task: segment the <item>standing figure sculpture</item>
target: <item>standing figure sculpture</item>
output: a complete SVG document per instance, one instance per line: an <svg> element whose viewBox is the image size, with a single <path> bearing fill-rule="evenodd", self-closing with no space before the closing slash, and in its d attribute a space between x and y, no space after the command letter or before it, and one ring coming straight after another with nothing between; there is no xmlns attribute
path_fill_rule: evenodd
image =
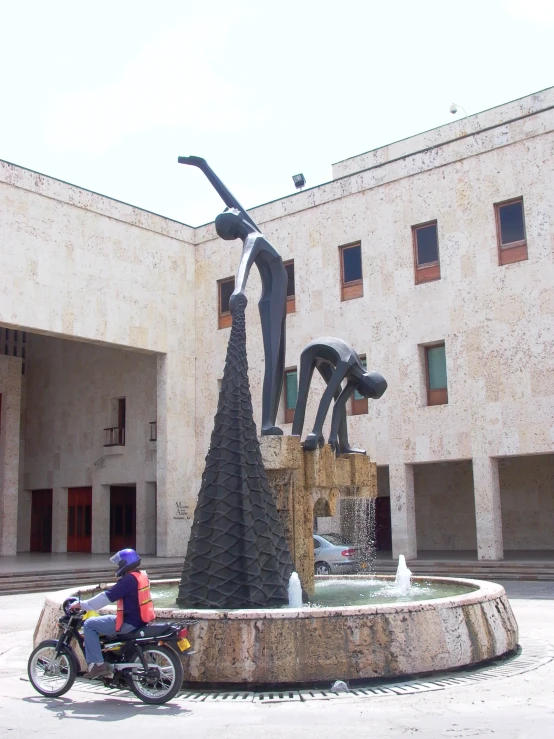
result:
<svg viewBox="0 0 554 739"><path fill-rule="evenodd" d="M280 435L283 431L275 425L279 404L284 374L287 274L281 257L263 235L245 210L212 170L203 158L191 156L178 158L178 162L195 166L202 170L223 200L228 209L216 217L215 224L217 233L222 239L229 240L240 238L243 242L243 250L235 281L235 289L230 299L230 311L232 315L235 303L242 298L246 299L245 290L251 267L255 263L260 273L262 285L262 293L259 303L265 362L262 404L262 435Z"/></svg>
<svg viewBox="0 0 554 739"><path fill-rule="evenodd" d="M364 450L352 448L348 440L346 410L346 402L356 391L364 397L376 399L381 398L387 387L387 382L379 372L366 372L358 355L352 347L341 339L330 337L323 337L310 342L301 353L298 395L291 434L301 436L303 428L308 394L314 370L317 368L327 385L320 402L312 432L307 435L303 445L305 450L313 450L324 444L323 427L333 397L335 401L333 409L329 442L334 451L338 453L357 453L366 454ZM342 382L346 379L346 385L342 388Z"/></svg>

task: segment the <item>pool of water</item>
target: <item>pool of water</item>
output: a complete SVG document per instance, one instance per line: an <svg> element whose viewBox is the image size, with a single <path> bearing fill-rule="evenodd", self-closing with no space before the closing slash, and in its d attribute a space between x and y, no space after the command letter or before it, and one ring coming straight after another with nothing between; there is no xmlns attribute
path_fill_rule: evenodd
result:
<svg viewBox="0 0 554 739"><path fill-rule="evenodd" d="M410 595L399 595L394 586L394 581L388 581L376 579L338 578L330 578L317 581L315 585L315 593L311 602L305 605L312 607L336 607L358 605L377 605L395 603L403 603L448 597L474 592L477 588L460 584L455 582L438 582L431 580L420 580L413 582ZM176 601L178 586L154 586L152 588L152 596L155 606L162 608L176 606Z"/></svg>

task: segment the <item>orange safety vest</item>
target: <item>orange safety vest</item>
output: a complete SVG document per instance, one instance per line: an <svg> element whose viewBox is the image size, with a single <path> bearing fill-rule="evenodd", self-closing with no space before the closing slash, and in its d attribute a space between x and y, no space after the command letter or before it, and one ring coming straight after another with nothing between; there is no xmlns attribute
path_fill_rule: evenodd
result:
<svg viewBox="0 0 554 739"><path fill-rule="evenodd" d="M151 596L149 579L145 571L134 571L130 573L136 578L138 585L138 598L141 618L144 623L148 623L155 619L156 616ZM124 622L123 599L117 600L116 631L120 630Z"/></svg>

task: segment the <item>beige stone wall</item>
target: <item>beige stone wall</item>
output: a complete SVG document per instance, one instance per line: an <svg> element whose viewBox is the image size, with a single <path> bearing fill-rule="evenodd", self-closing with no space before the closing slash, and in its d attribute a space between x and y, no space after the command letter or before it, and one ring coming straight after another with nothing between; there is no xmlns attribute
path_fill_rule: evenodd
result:
<svg viewBox="0 0 554 739"><path fill-rule="evenodd" d="M554 88L549 88L539 92L468 117L463 117L444 125L390 144L371 151L356 155L342 161L333 164L333 178L337 179L364 170L381 166L397 160L401 160L415 152L420 152L430 148L449 147L459 139L478 132L486 133L489 129L493 130L501 128L500 137L506 137L506 125L516 120L524 120L533 115L554 104ZM498 145L498 141L492 137L492 146ZM470 147L467 155L474 155ZM431 159L431 165L435 164Z"/></svg>
<svg viewBox="0 0 554 739"><path fill-rule="evenodd" d="M554 550L554 455L533 456L502 459L499 464L499 473L501 492L504 549L509 550Z"/></svg>
<svg viewBox="0 0 554 739"><path fill-rule="evenodd" d="M33 332L158 353L158 371L145 393L156 394L159 432L157 448L158 553L169 556L184 553L196 494L193 481L195 445L195 276L194 231L190 227L15 166L0 161L0 274L0 324ZM96 442L90 437L81 451L90 465ZM20 493L21 510L28 508L28 494ZM177 514L177 502L189 506L186 515ZM28 455L41 454L40 450L28 448ZM46 470L53 471L50 461Z"/></svg>
<svg viewBox="0 0 554 739"><path fill-rule="evenodd" d="M476 532L472 466L471 461L453 462L418 465L414 466L414 479L417 540L418 551L441 550L476 550Z"/></svg>
<svg viewBox="0 0 554 739"><path fill-rule="evenodd" d="M21 405L21 359L11 356L0 356L0 392L1 398L0 421L0 555L14 555L17 550L17 535L18 493L20 468L20 427Z"/></svg>
<svg viewBox="0 0 554 739"><path fill-rule="evenodd" d="M297 312L288 316L287 366L296 365L303 346L318 335L338 335L351 342L389 381L389 389L381 401L370 404L370 414L350 419L352 440L368 447L377 464L388 464L393 448L407 463L470 457L475 450L490 455L550 450L554 395L548 385L553 360L550 346L554 338L550 297L554 275L552 235L553 205L548 195L553 185L554 135L548 134L444 167L314 207L301 218L297 213L262 225L285 259L295 258ZM198 245L198 258L203 264L197 287L199 417L211 418L215 403L216 378L221 375L229 329L217 330L214 342L206 339L217 325L216 280L232 274L240 256L240 244L211 241ZM524 194L529 253L527 262L498 267L493 202ZM442 280L415 286L410 225L437 217ZM423 363L417 345L444 339L446 343L449 392L449 405L429 408L425 404ZM340 300L338 245L361 239L364 276L364 298L344 302ZM248 345L254 406L259 407L263 355L256 304L260 285L254 270L249 284ZM541 162L541 167L521 168L522 160Z"/></svg>
<svg viewBox="0 0 554 739"><path fill-rule="evenodd" d="M554 260L554 112L534 99L528 100L526 117L490 113L487 125L453 135L455 141L392 161L377 169L353 175L250 211L284 259L295 259L296 313L288 315L286 367L296 366L303 347L316 336L336 335L352 343L358 352L367 354L368 367L382 371L390 386L384 398L369 405L369 414L350 418L350 441L365 448L378 465L391 465L391 500L394 535L408 555L415 544L415 524L409 472L404 465L475 458L482 460L476 477L480 506L482 552L497 557L500 549L497 496L487 494L495 480L486 460L496 456L549 452L553 449L554 377ZM217 241L212 224L197 231L197 416L198 420L197 483L201 472L216 403L217 377L221 377L229 329L217 330L217 280L235 273L242 244ZM493 203L524 196L529 260L499 267ZM440 281L415 286L411 226L437 218L441 269ZM252 394L259 421L263 356L257 305L261 285L254 267L248 286L247 332ZM422 345L441 340L446 341L449 405L427 408ZM364 297L341 303L338 246L361 240ZM317 380L307 416L305 432L313 418L322 383Z"/></svg>

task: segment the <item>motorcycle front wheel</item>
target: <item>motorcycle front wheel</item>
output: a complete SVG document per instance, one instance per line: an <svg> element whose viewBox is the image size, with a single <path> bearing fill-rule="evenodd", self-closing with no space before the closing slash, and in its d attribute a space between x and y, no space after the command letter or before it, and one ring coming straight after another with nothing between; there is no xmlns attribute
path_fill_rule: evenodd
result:
<svg viewBox="0 0 554 739"><path fill-rule="evenodd" d="M77 668L74 657L68 647L64 646L62 651L56 656L57 640L47 640L40 643L31 654L28 661L28 675L31 683L37 692L49 697L58 697L70 690L77 676Z"/></svg>
<svg viewBox="0 0 554 739"><path fill-rule="evenodd" d="M149 704L163 704L174 698L181 688L184 675L182 661L173 649L163 646L150 646L142 649L148 669L145 674L138 656L134 657L140 668L128 674L127 679L128 684L133 693L143 702Z"/></svg>

